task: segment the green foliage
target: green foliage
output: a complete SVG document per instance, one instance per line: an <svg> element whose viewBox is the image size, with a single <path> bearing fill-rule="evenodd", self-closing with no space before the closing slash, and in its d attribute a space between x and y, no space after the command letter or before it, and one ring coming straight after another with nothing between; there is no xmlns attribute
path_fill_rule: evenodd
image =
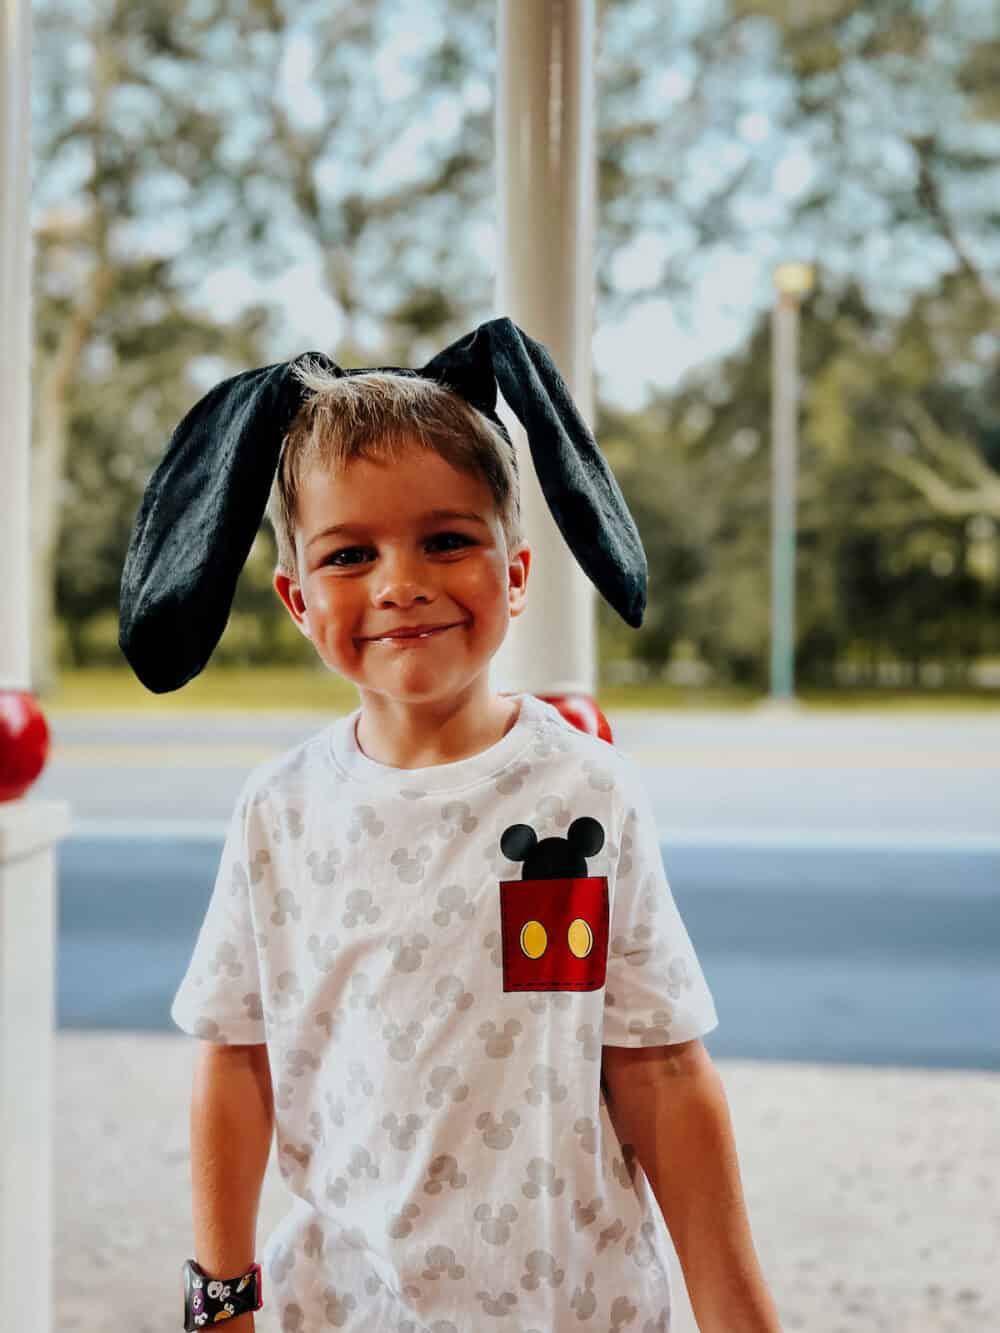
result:
<svg viewBox="0 0 1000 1333"><path fill-rule="evenodd" d="M839 295L820 289L802 315L800 372L803 388L799 447L796 640L798 672L812 683L832 683L834 664L863 642L869 655L916 665L931 657L961 680L975 656L1000 650L998 561L1000 518L1000 479L995 476L998 431L997 375L990 352L994 313L975 283L959 274L920 297L896 324L877 318L854 286ZM648 627L637 637L635 654L667 661L679 640L691 640L724 680L763 686L768 672L770 557L770 331L764 317L740 353L690 376L683 387L634 421L607 415L599 425L618 478L640 526L650 566L651 607ZM933 468L937 489L926 494L889 464L900 455Z"/></svg>

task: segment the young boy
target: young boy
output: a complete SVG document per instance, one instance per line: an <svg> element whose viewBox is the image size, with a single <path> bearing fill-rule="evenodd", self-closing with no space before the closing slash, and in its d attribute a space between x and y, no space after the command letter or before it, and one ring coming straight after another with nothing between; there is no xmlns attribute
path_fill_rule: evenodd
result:
<svg viewBox="0 0 1000 1333"><path fill-rule="evenodd" d="M672 1305L662 1213L670 1226L702 1333L772 1333L780 1327L750 1240L724 1093L700 1038L718 1024L711 995L664 875L653 816L634 763L612 745L574 729L553 707L528 694L501 696L489 689L488 666L525 602L532 553L521 535L517 483L506 444L486 419L459 396L432 381L376 372L339 378L305 362L296 372L311 393L289 428L268 510L279 548L275 590L326 666L355 682L361 706L248 776L236 804L211 901L171 1015L183 1030L202 1039L191 1102L193 1206L197 1263L211 1279L245 1273L254 1261L258 1202L272 1137L294 1204L264 1247L265 1299L283 1333L476 1333L565 1333L582 1328L667 1333Z"/></svg>

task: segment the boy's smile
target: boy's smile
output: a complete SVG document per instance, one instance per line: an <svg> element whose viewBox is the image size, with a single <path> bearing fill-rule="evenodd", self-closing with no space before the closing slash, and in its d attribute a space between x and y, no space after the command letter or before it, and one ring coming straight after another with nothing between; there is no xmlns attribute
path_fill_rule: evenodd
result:
<svg viewBox="0 0 1000 1333"><path fill-rule="evenodd" d="M302 476L296 515L296 547L299 581L277 572L274 586L302 633L310 638L323 661L360 688L364 724L373 748L414 756L427 752L433 735L449 750L459 751L486 735L510 709L488 689L488 665L503 641L511 618L522 610L531 551L525 542L509 553L490 489L483 478L459 471L434 451L415 446L393 463L356 459L336 475L315 467Z"/></svg>
<svg viewBox="0 0 1000 1333"><path fill-rule="evenodd" d="M429 627L416 628L396 631L388 635L370 638L367 642L400 646L408 646L422 641L432 636L447 632L450 628L461 628L461 623L449 626Z"/></svg>

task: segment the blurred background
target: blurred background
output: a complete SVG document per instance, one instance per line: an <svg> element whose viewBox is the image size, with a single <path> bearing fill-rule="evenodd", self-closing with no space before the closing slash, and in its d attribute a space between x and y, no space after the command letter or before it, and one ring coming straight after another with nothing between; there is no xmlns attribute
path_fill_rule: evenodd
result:
<svg viewBox="0 0 1000 1333"><path fill-rule="evenodd" d="M766 690L769 628L770 334L774 266L793 258L813 263L816 283L801 309L796 676L803 697L912 694L1000 700L1000 20L981 0L676 3L606 0L598 6L595 432L637 519L650 561L649 616L635 633L599 604L601 683L671 689ZM51 705L81 700L79 674L120 670L116 603L124 551L145 482L179 417L220 377L311 349L348 364L418 364L493 312L496 251L493 119L495 0L393 0L389 3L42 3L34 4L35 231L34 686ZM230 667L280 665L322 672L271 589L274 543L266 524L239 586L232 620L205 676L183 692L186 706ZM133 688L124 674L110 697Z"/></svg>
<svg viewBox="0 0 1000 1333"><path fill-rule="evenodd" d="M998 1328L1000 978L1000 17L983 0L597 0L595 433L637 520L650 564L649 606L642 630L630 630L598 599L598 697L620 746L640 760L660 828L667 873L716 998L721 1025L705 1042L726 1074L759 1249L788 1328L936 1333ZM109 1276L151 1241L126 1194L156 1199L167 1268L186 1258L186 1040L167 1015L209 897L231 805L246 772L357 705L355 689L325 670L272 591L274 538L262 525L212 663L179 693L154 697L136 681L117 648L118 592L124 553L146 481L179 418L221 377L318 349L345 365L416 365L496 312L496 0L200 0L35 0L33 71L32 679L53 731L53 757L32 794L70 800L75 829L59 848L60 1151L75 1188L60 1195L60 1329L99 1327ZM793 709L767 711L770 685L775 269L793 260L812 266L799 311ZM160 1333L181 1320L137 1300L130 1321ZM271 1219L282 1212L271 1165Z"/></svg>

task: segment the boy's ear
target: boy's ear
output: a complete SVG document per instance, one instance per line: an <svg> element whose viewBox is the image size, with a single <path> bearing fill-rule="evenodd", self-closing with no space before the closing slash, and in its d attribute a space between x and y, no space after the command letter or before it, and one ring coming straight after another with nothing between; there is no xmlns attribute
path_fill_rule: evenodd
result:
<svg viewBox="0 0 1000 1333"><path fill-rule="evenodd" d="M508 589L509 613L512 618L518 616L524 609L526 601L526 590L532 555L531 546L524 540L510 554L508 568Z"/></svg>
<svg viewBox="0 0 1000 1333"><path fill-rule="evenodd" d="M299 584L284 571L277 569L274 574L273 585L279 598L286 608L297 627L304 636L311 639L307 618L306 608Z"/></svg>

